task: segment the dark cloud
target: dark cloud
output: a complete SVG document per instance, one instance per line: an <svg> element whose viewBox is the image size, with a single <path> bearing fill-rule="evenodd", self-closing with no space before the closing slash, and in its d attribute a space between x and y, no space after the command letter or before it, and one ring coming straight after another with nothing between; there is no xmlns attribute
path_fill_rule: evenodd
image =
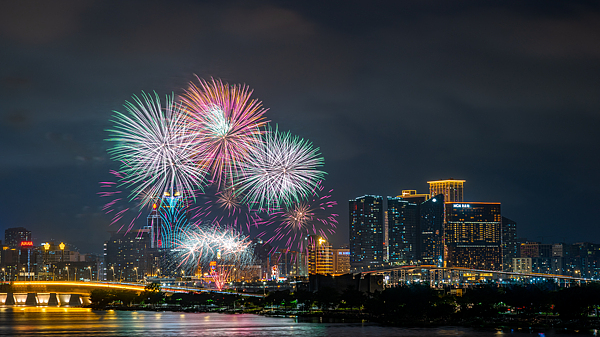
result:
<svg viewBox="0 0 600 337"><path fill-rule="evenodd" d="M121 110L123 102L143 90L167 94L180 92L194 76L222 78L232 83L247 83L269 111L268 118L279 127L311 140L324 154L328 173L325 189L333 188L342 222L334 243L347 241L347 199L364 194L396 195L403 189L427 190L426 180L453 177L467 180L465 193L468 200L502 201L504 214L518 222L520 236L553 236L553 240L585 240L600 234L594 214L595 174L600 168L600 135L596 130L600 123L600 48L596 41L600 31L600 9L596 2L446 1L360 2L350 1L285 3L272 1L230 4L191 2L52 2L5 2L0 9L0 102L0 177L3 186L27 196L27 203L6 195L0 201L4 215L0 228L23 225L32 229L40 239L52 234L99 251L110 219L99 211L104 201L96 196L98 181L107 179L108 170L117 167L106 158L106 130L112 110Z"/></svg>

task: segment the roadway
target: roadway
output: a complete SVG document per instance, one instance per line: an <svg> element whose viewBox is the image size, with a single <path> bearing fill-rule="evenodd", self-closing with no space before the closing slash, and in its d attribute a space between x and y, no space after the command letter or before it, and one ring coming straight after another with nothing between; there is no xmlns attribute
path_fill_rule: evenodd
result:
<svg viewBox="0 0 600 337"><path fill-rule="evenodd" d="M11 283L14 293L69 293L90 294L92 290L96 289L123 290L133 291L139 293L144 292L146 284L119 282L101 282L89 281L85 282L77 281L15 281ZM228 292L202 288L182 286L168 286L161 286L161 291L171 294L174 293L200 292L207 292L225 294L237 294L242 296L259 297L263 297L263 294L253 294L234 292Z"/></svg>

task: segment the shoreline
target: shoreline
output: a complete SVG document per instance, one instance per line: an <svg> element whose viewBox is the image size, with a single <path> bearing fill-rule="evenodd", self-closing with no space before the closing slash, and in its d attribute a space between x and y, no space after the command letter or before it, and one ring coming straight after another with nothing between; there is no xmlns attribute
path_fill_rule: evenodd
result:
<svg viewBox="0 0 600 337"><path fill-rule="evenodd" d="M261 308L250 309L246 308L239 308L235 309L222 307L206 308L201 309L196 307L181 307L170 305L166 306L142 307L112 306L105 308L99 308L85 307L95 311L104 311L108 310L123 311L181 312L188 313L214 313L232 315L246 314L277 318L293 318L300 322L313 323L339 323L362 324L366 323L392 327L415 328L436 328L448 326L508 332L540 332L552 330L571 333L590 334L600 329L600 317L591 317L576 319L563 320L556 316L540 314L528 315L501 315L497 317L474 317L454 319L432 319L428 320L398 319L392 320L385 317L380 317L365 313L351 313L340 311L334 311L298 312L294 310L272 310Z"/></svg>

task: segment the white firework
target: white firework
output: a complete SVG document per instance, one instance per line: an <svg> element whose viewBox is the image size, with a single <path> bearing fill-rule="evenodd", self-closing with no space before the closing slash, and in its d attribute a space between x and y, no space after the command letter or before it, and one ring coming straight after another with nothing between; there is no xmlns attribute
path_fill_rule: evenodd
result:
<svg viewBox="0 0 600 337"><path fill-rule="evenodd" d="M250 154L248 161L241 164L241 170L237 183L239 192L245 194L244 201L259 209L268 211L291 205L294 202L298 202L309 197L320 181L324 178L325 173L317 168L323 167L323 159L320 155L318 148L313 148L311 143L296 136L292 136L290 132L280 133L276 126L275 130L267 129L263 136L263 141L259 143Z"/></svg>
<svg viewBox="0 0 600 337"><path fill-rule="evenodd" d="M110 134L109 141L117 142L109 151L112 159L122 163L120 170L128 177L128 181L122 183L131 189L130 200L139 197L142 206L150 204L155 199L167 194L182 194L186 197L194 197L194 190L201 189L204 183L205 171L204 167L197 164L194 158L194 149L197 137L192 133L187 132L181 105L174 102L173 95L166 97L166 105L164 110L161 106L160 97L155 93L153 97L149 94L142 92L141 97L133 96L133 102L127 102L124 106L127 113L115 112L112 128L108 130Z"/></svg>

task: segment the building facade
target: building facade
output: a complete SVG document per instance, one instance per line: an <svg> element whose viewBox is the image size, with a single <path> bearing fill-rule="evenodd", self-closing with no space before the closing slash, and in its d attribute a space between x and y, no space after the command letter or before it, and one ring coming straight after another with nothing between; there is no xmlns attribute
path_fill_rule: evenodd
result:
<svg viewBox="0 0 600 337"><path fill-rule="evenodd" d="M332 250L333 256L333 275L341 275L350 273L350 250L347 248L335 248Z"/></svg>
<svg viewBox="0 0 600 337"><path fill-rule="evenodd" d="M157 250L151 248L150 231L149 227L143 229L133 230L126 234L118 233L114 233L111 237L105 244L104 250L105 268L105 279L108 281L121 281L137 282L142 280L146 277L161 275L160 267L161 255Z"/></svg>
<svg viewBox="0 0 600 337"><path fill-rule="evenodd" d="M10 248L21 248L21 242L26 241L32 241L31 236L31 231L30 231L23 227L16 227L14 228L9 228L5 230L5 240L4 244Z"/></svg>
<svg viewBox="0 0 600 337"><path fill-rule="evenodd" d="M417 263L420 254L419 235L419 208L418 204L396 197L387 197L388 245L390 263L407 265Z"/></svg>
<svg viewBox="0 0 600 337"><path fill-rule="evenodd" d="M430 189L430 195L435 196L439 194L443 194L444 196L445 202L463 202L463 187L465 180L446 179L446 180L428 181Z"/></svg>
<svg viewBox="0 0 600 337"><path fill-rule="evenodd" d="M445 267L456 267L491 270L502 270L502 262L501 204L485 202L445 202L446 217L444 233L445 245Z"/></svg>
<svg viewBox="0 0 600 337"><path fill-rule="evenodd" d="M513 269L512 265L513 259L518 257L517 238L517 223L514 221L505 217L502 217L502 244L503 266L503 271L512 271Z"/></svg>
<svg viewBox="0 0 600 337"><path fill-rule="evenodd" d="M444 218L444 194L439 194L427 200L419 205L419 209L420 251L421 264L443 266L444 250L443 232Z"/></svg>
<svg viewBox="0 0 600 337"><path fill-rule="evenodd" d="M314 235L310 235L308 254L308 269L309 275L319 274L326 275L334 274L332 245L328 241L321 237Z"/></svg>
<svg viewBox="0 0 600 337"><path fill-rule="evenodd" d="M351 269L355 271L367 270L374 265L384 263L384 242L385 238L384 231L384 215L383 198L380 196L366 195L349 201L349 205L350 259Z"/></svg>

